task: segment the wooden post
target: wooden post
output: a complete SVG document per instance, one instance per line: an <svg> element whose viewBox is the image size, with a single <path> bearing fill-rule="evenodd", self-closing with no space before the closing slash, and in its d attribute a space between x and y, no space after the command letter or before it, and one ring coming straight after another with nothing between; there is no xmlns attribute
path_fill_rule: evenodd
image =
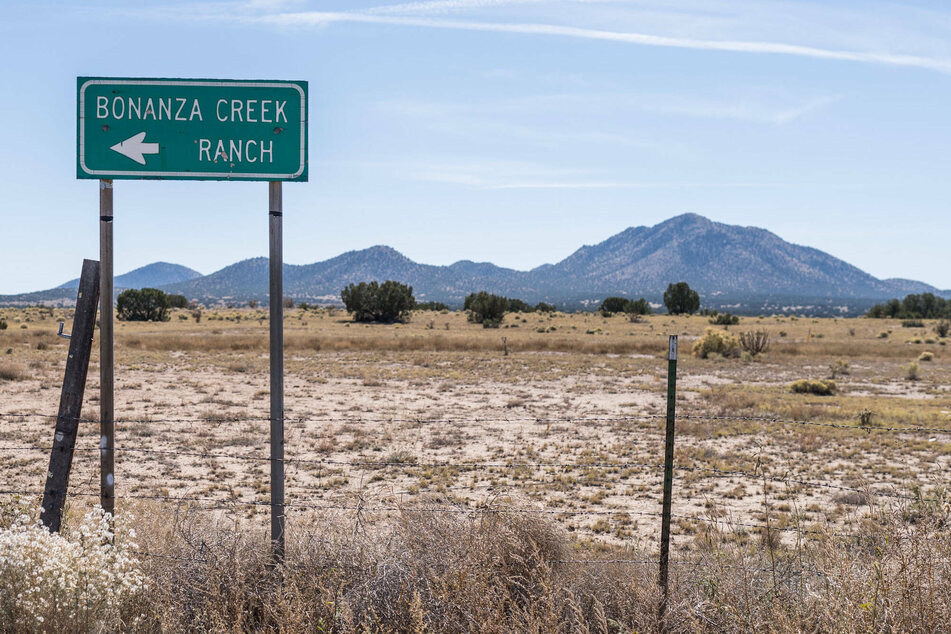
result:
<svg viewBox="0 0 951 634"><path fill-rule="evenodd" d="M95 327L100 284L99 275L99 261L84 259L82 267L66 367L43 498L40 520L52 532L58 532L60 528L84 394Z"/></svg>
<svg viewBox="0 0 951 634"><path fill-rule="evenodd" d="M107 513L114 514L115 485L114 468L114 346L113 309L113 181L100 179L100 379L100 501L102 509Z"/></svg>
<svg viewBox="0 0 951 634"><path fill-rule="evenodd" d="M662 528L661 537L659 583L662 589L662 599L659 612L662 622L666 612L668 598L669 556L674 451L675 429L676 379L678 335L669 335L667 406L664 479L663 490Z"/></svg>
<svg viewBox="0 0 951 634"><path fill-rule="evenodd" d="M284 467L284 392L283 293L282 218L282 183L278 181L269 182L269 297L270 339L269 343L270 377L270 397L271 539L272 555L275 563L283 562L285 547Z"/></svg>

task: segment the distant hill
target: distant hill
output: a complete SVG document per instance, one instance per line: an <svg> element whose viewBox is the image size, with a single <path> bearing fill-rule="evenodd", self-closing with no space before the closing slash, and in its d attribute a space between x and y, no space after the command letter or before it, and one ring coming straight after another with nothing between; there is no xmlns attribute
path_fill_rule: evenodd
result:
<svg viewBox="0 0 951 634"><path fill-rule="evenodd" d="M339 304L340 292L348 283L393 279L412 286L417 299L459 306L467 294L481 289L532 302L544 301L569 309L597 306L606 295L642 297L659 304L668 283L684 280L700 293L704 307L748 313L860 314L879 301L912 293L930 292L951 298L951 293L914 280L877 278L833 256L813 248L789 243L765 229L717 223L696 214L683 214L651 227L631 227L595 245L584 246L559 262L523 271L465 260L444 267L417 263L390 247L381 245L345 253L325 261L304 265L284 265L284 294L299 301ZM241 261L206 276L180 266L158 263L116 278L131 286L155 286L207 304L267 302L268 266L266 257ZM0 296L0 304L23 303L24 296ZM32 303L47 302L51 290L32 295ZM162 274L182 276L160 283Z"/></svg>
<svg viewBox="0 0 951 634"><path fill-rule="evenodd" d="M632 227L596 245L584 246L560 262L522 271L464 260L444 267L416 263L388 246L375 246L309 265L285 265L285 294L305 301L339 301L340 289L353 282L393 279L411 285L420 301L434 300L459 305L468 293L483 289L533 302L546 301L570 308L591 305L609 295L644 296L658 303L669 282L686 280L700 293L706 306L725 306L753 312L793 310L821 312L853 313L865 309L875 301L914 292L943 292L925 283L899 279L880 280L843 261L814 248L792 244L763 229L719 224L696 214L685 214L651 227ZM267 299L267 259L260 258L237 263L203 278L170 285L165 288L204 301Z"/></svg>
<svg viewBox="0 0 951 634"><path fill-rule="evenodd" d="M202 273L181 265L164 262L154 262L114 278L114 287L126 289L132 288L136 289L152 287L153 288L173 283L183 282L202 277ZM56 287L62 289L78 289L79 277Z"/></svg>
<svg viewBox="0 0 951 634"><path fill-rule="evenodd" d="M156 262L115 277L114 288L116 295L123 290L130 288L160 287L168 284L190 280L202 277L202 273L181 265L163 262ZM79 279L77 278L52 289L13 295L0 295L0 306L27 306L31 305L72 306L75 302Z"/></svg>

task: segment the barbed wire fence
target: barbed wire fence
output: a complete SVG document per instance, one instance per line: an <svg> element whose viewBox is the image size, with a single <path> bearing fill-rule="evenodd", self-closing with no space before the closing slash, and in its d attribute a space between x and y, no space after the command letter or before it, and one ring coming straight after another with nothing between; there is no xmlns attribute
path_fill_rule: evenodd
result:
<svg viewBox="0 0 951 634"><path fill-rule="evenodd" d="M546 473L580 471L601 473L632 470L639 476L663 478L666 463L622 460L587 460L565 461L512 459L508 460L377 460L316 457L300 453L279 460L304 470L342 467L362 471L444 469L461 472L534 470ZM284 511L293 513L311 511L374 514L410 513L473 516L490 514L577 518L643 517L663 520L665 511L630 508L583 509L558 507L542 508L493 502L472 504L469 500L437 504L390 502L372 503L303 498L284 503ZM760 462L751 471L672 463L673 474L778 485L797 490L812 489L853 494L865 500L880 499L916 503L940 503L944 500L919 493L910 494L896 489L895 483L879 482L856 487L775 471ZM325 423L348 424L422 424L440 426L531 423L539 425L634 424L655 424L666 420L667 416L649 414L628 416L505 417L394 417L284 416L284 423L303 425ZM669 512L669 518L706 525L717 530L758 531L769 539L772 533L824 539L862 540L862 533L842 532L834 521L786 524L769 521L768 508L765 522L739 518L744 511L729 510L737 515L682 513ZM807 427L836 429L865 434L950 435L951 429L925 426L884 426L803 420L770 416L733 416L691 413L676 415L676 420L710 423L735 422L752 423L768 428ZM253 499L135 492L122 495L123 499L182 505L199 512L219 512L240 509L263 510L271 506L271 502ZM276 460L265 453L252 451L199 451L189 447L155 448L136 446L122 448L121 453L191 459L199 461L224 460L265 464ZM116 423L126 425L198 425L269 422L271 418L225 415L210 417L142 417L116 418ZM0 421L4 426L38 420L37 432L48 433L57 416L36 412L1 412ZM614 558L594 559L558 559L549 564L658 566L664 562L648 558ZM47 443L0 443L0 456L35 451L39 459L51 449ZM45 491L0 483L0 495L40 499ZM203 561L201 557L183 557L140 550L136 553L145 557ZM715 563L677 559L668 563L677 566L723 566L722 562ZM102 492L79 490L69 491L69 495L85 498L99 498ZM74 446L74 452L99 454L99 447ZM74 422L99 424L99 419L75 417ZM554 482L545 475L532 483L544 486ZM474 490L472 485L443 489L464 492ZM484 485L488 491L505 485ZM678 493L677 502L689 500Z"/></svg>

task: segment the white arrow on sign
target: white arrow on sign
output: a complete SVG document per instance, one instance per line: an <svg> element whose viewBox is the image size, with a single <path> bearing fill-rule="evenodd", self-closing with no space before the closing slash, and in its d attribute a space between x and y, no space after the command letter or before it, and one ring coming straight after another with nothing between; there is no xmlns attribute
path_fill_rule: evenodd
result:
<svg viewBox="0 0 951 634"><path fill-rule="evenodd" d="M111 149L125 156L142 165L146 164L144 155L149 154L155 154L159 153L159 143L147 143L143 141L147 132L141 132L115 145L111 146Z"/></svg>

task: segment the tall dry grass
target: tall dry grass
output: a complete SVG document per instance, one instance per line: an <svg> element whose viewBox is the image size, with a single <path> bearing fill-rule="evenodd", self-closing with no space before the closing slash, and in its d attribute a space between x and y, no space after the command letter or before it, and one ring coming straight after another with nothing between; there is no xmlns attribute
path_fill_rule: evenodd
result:
<svg viewBox="0 0 951 634"><path fill-rule="evenodd" d="M146 599L148 631L412 632L605 632L656 632L664 629L658 617L659 593L655 565L580 562L592 560L656 558L656 553L584 549L546 519L502 512L465 515L405 511L387 519L320 516L312 522L291 523L286 565L275 569L269 562L265 536L236 530L232 524L215 524L196 512L181 514L173 524L155 524L141 540L156 556L142 559L151 589ZM951 537L945 505L916 504L878 510L853 539L831 536L790 543L771 536L712 529L689 539L676 537L670 602L665 623L669 632L951 632Z"/></svg>

